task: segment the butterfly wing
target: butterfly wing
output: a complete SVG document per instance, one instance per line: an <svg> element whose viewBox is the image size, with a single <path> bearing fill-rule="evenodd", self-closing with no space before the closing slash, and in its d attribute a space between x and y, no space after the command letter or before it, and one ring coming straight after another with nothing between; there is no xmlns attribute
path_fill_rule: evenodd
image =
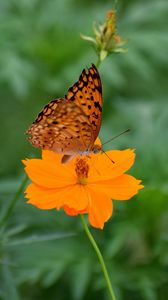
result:
<svg viewBox="0 0 168 300"><path fill-rule="evenodd" d="M39 114L37 118L32 125L28 130L27 133L31 135L29 139L32 144L36 147L44 149L48 149L53 151L57 153L62 153L68 155L72 155L80 153L87 150L92 142L93 143L94 138L92 128L88 119L88 118L78 105L73 102L68 102L64 99L60 98L52 101L47 105L44 108Z"/></svg>
<svg viewBox="0 0 168 300"><path fill-rule="evenodd" d="M52 101L44 107L44 108L39 114L37 118L27 132L30 135L29 140L35 147L52 150L57 153L64 153L63 162L67 161L67 156L78 154L91 150L98 135L101 126L102 106L102 89L100 77L96 68L93 64L89 69L83 70L77 82L73 86L69 88L67 95L63 98L57 99Z"/></svg>
<svg viewBox="0 0 168 300"><path fill-rule="evenodd" d="M81 108L84 113L88 118L89 121L92 128L93 136L94 138L92 142L93 142L92 146L97 137L98 136L101 124L102 112L102 86L100 76L97 69L93 63L90 68L86 70L84 69L81 74L78 81L71 87L69 88L68 93L65 97L68 101L74 102L75 104Z"/></svg>

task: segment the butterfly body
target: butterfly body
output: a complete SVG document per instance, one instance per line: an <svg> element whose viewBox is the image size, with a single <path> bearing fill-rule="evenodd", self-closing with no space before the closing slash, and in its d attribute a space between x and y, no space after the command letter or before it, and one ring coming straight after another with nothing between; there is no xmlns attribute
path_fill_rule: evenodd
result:
<svg viewBox="0 0 168 300"><path fill-rule="evenodd" d="M67 95L63 98L56 99L47 104L40 113L27 132L30 135L29 140L33 146L43 149L51 150L57 153L62 153L67 159L63 158L63 163L69 160L68 156L74 156L78 154L82 155L86 155L89 153L96 153L100 150L97 145L94 144L99 132L101 124L102 106L102 90L100 77L96 68L93 64L88 70L83 70L77 82L73 86L69 88Z"/></svg>

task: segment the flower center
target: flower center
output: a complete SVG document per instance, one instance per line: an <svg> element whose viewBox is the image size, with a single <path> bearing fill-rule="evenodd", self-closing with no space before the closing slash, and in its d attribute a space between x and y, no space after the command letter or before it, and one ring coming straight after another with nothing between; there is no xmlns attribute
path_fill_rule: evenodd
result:
<svg viewBox="0 0 168 300"><path fill-rule="evenodd" d="M75 169L78 179L78 183L83 184L87 184L88 173L89 171L89 166L86 161L86 159L82 158L78 158L76 161L76 165Z"/></svg>

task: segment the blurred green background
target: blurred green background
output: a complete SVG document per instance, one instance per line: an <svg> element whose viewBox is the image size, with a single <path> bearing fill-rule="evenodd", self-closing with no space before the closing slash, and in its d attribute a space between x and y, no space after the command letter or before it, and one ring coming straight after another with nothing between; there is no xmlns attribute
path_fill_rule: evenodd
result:
<svg viewBox="0 0 168 300"><path fill-rule="evenodd" d="M103 122L100 135L104 142L129 127L132 131L110 143L107 147L117 149L136 148L137 157L135 166L131 170L131 174L142 180L146 188L129 202L114 202L114 214L103 230L92 230L103 252L118 300L168 300L168 179L168 104L167 100L168 88L168 0L162 0L119 0L118 5L118 31L121 36L128 39L128 53L110 56L100 67L104 98ZM33 148L26 140L25 132L43 106L52 99L63 96L69 87L77 80L82 69L96 62L96 55L88 43L80 39L80 33L91 35L93 19L102 22L106 13L113 5L113 1L87 0L83 1L67 0L0 0L0 77L1 103L0 116L1 124L0 129L1 143L0 170L1 218L23 179L23 166L20 159L40 156L40 151ZM43 211L27 205L23 195L18 201L5 229L0 231L0 300L35 300L51 299L72 300L95 299L108 300L108 296L97 259L85 236L79 219L68 217L63 212Z"/></svg>

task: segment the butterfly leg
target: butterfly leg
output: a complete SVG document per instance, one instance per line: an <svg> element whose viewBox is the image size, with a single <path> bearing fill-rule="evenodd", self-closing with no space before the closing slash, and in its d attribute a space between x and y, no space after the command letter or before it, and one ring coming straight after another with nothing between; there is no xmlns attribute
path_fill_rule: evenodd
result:
<svg viewBox="0 0 168 300"><path fill-rule="evenodd" d="M73 155L63 155L62 159L61 160L62 165L63 164L67 163L71 160L77 155L75 154Z"/></svg>

